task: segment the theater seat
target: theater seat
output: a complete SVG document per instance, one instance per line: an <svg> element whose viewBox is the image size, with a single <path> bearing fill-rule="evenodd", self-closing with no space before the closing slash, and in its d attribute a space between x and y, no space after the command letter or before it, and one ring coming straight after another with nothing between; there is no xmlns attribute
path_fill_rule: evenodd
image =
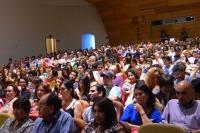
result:
<svg viewBox="0 0 200 133"><path fill-rule="evenodd" d="M2 126L5 121L9 118L14 118L14 116L10 114L4 113L0 113L0 128Z"/></svg>
<svg viewBox="0 0 200 133"><path fill-rule="evenodd" d="M168 124L167 124L152 123L148 124L145 124L141 126L140 127L138 131L138 133L186 133L186 130L183 129L177 126Z"/></svg>

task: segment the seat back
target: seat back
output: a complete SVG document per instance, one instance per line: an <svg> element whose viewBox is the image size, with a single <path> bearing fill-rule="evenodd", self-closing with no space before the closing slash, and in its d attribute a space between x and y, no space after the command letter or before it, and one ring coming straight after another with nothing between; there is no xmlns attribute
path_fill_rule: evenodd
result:
<svg viewBox="0 0 200 133"><path fill-rule="evenodd" d="M9 118L13 118L14 116L10 114L4 113L0 113L0 128L2 126L5 121Z"/></svg>
<svg viewBox="0 0 200 133"><path fill-rule="evenodd" d="M141 126L140 127L138 131L138 133L185 133L187 132L183 129L177 126L168 124L150 123L152 124L145 124Z"/></svg>

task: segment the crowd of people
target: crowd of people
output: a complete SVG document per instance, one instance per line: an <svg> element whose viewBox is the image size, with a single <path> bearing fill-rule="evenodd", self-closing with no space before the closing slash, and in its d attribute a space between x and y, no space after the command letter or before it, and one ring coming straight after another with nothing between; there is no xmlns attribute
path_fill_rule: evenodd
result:
<svg viewBox="0 0 200 133"><path fill-rule="evenodd" d="M189 132L196 132L200 131L200 51L200 38L189 38L183 41L170 41L166 40L158 43L144 42L137 44L133 44L119 45L115 47L108 45L103 45L96 49L69 51L61 51L48 55L27 57L21 60L14 61L11 57L8 63L0 68L0 113L6 113L14 115L5 121L0 130L1 133L15 132L16 133L53 133L58 132L62 133L66 132L70 133L77 132L89 133L93 132L100 133L129 132L133 129L137 129L142 125L148 123L174 124L184 129Z"/></svg>

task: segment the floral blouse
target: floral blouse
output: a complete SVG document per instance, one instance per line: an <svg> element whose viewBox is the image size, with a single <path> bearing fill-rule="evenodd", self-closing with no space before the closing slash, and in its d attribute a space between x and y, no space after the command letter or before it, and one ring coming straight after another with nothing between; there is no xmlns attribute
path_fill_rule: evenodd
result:
<svg viewBox="0 0 200 133"><path fill-rule="evenodd" d="M83 129L83 133L111 133L124 132L125 133L126 131L126 129L122 123L118 122L115 124L114 124L109 128L105 130L101 130L100 128L95 127L95 125L93 121L92 123L90 123Z"/></svg>

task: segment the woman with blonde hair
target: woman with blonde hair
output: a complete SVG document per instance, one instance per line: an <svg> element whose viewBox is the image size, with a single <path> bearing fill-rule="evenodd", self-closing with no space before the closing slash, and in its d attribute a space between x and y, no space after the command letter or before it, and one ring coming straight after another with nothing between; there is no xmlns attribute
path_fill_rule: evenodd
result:
<svg viewBox="0 0 200 133"><path fill-rule="evenodd" d="M156 96L156 101L155 106L161 110L162 111L164 107L163 106L161 103L162 99L159 97L162 97L162 94L164 97L164 95L161 89L162 88L161 84L163 83L161 83L163 80L164 73L162 69L158 67L154 67L150 68L147 72L145 79L145 83L148 87L148 88L152 89L152 93Z"/></svg>
<svg viewBox="0 0 200 133"><path fill-rule="evenodd" d="M160 80L164 74L163 70L161 68L157 67L154 67L150 68L147 72L147 73L145 77L145 83L148 87L153 89L159 87L160 85Z"/></svg>

